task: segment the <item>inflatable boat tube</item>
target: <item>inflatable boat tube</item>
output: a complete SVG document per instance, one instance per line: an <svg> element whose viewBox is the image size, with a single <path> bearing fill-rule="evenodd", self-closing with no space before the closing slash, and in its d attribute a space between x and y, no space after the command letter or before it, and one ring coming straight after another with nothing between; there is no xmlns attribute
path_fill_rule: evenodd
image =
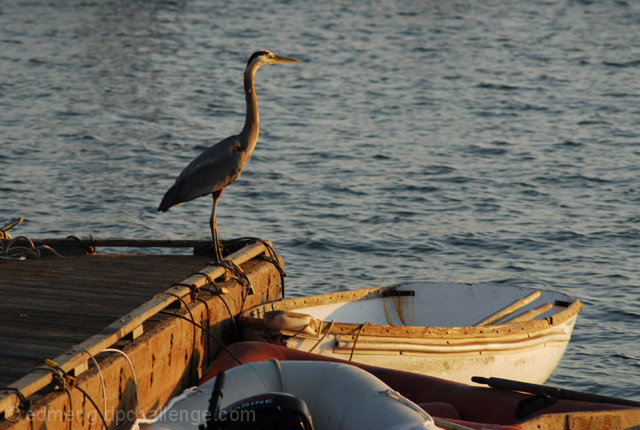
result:
<svg viewBox="0 0 640 430"><path fill-rule="evenodd" d="M366 371L350 365L330 362L294 361L280 362L274 359L266 362L250 363L236 367L225 372L226 379L223 396L220 404L222 409L243 399L263 393L273 392L288 393L304 401L311 413L314 430L407 430L438 429L431 417L418 406ZM190 389L169 409L162 411L155 423L139 426L144 430L197 430L198 426L206 422L209 403L215 382L215 378L206 382L197 389Z"/></svg>

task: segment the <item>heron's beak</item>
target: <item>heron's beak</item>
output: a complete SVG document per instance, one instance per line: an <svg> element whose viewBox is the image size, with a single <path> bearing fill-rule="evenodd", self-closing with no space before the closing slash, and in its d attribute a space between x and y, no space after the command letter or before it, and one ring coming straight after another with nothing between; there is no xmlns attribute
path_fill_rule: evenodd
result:
<svg viewBox="0 0 640 430"><path fill-rule="evenodd" d="M282 63L299 62L300 60L292 58L280 56L276 55L273 60L275 64L276 63Z"/></svg>

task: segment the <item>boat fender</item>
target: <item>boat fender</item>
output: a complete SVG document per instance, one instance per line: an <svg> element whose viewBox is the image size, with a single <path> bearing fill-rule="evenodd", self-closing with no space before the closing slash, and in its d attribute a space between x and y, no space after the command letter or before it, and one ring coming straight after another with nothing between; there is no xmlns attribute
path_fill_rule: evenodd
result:
<svg viewBox="0 0 640 430"><path fill-rule="evenodd" d="M320 321L310 315L294 312L277 310L279 311L273 311L265 312L263 319L265 327L269 330L283 332L283 334L307 334L313 336L317 336L321 325Z"/></svg>

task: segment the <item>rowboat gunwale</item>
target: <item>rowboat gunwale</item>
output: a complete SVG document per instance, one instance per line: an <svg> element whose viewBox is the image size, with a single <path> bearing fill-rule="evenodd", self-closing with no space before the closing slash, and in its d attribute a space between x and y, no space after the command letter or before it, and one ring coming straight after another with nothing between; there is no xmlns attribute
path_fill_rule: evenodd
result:
<svg viewBox="0 0 640 430"><path fill-rule="evenodd" d="M551 317L527 321L485 326L431 326L366 324L337 321L331 323L327 321L320 321L319 333L325 334L328 329L330 334L345 335L390 338L413 338L428 339L434 343L440 339L447 344L455 343L461 345L473 338L473 342L482 341L489 343L498 340L516 342L543 334L555 326L560 326L576 318L578 313L583 307L579 299L573 299L565 308L555 313ZM376 287L320 294L314 296L286 299L268 303L243 312L239 318L240 323L245 327L253 329L264 329L263 317L266 312L273 311L287 311L294 312L304 308L360 300L388 297L388 294L396 290L398 286L390 287Z"/></svg>

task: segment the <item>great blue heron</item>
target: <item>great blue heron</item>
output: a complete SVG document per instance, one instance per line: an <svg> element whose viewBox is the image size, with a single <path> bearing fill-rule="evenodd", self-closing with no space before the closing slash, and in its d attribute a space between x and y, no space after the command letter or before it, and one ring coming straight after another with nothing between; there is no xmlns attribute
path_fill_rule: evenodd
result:
<svg viewBox="0 0 640 430"><path fill-rule="evenodd" d="M210 220L210 226L213 244L215 263L222 263L222 255L217 232L216 217L217 202L223 190L238 178L256 145L259 133L259 118L257 101L254 84L255 74L259 67L265 65L300 61L296 59L278 56L266 50L260 50L253 53L250 57L244 72L244 86L246 101L246 117L244 127L238 135L231 136L215 144L204 151L187 165L177 178L173 186L167 191L158 207L158 211L166 211L171 207L208 194L213 195L213 207Z"/></svg>

